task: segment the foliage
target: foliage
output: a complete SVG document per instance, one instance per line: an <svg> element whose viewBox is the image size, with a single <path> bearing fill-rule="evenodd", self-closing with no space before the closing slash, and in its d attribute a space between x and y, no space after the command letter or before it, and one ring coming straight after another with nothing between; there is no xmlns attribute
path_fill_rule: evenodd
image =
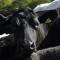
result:
<svg viewBox="0 0 60 60"><path fill-rule="evenodd" d="M38 4L46 2L50 2L50 0L17 0L14 2L14 6L16 6L17 8L17 6L21 8L25 8L25 7L29 6L33 8L34 7Z"/></svg>
<svg viewBox="0 0 60 60"><path fill-rule="evenodd" d="M8 6L12 5L13 0L0 0L0 9L1 9Z"/></svg>
<svg viewBox="0 0 60 60"><path fill-rule="evenodd" d="M17 7L22 8L24 8L28 6L32 7L32 8L41 3L50 2L52 0L0 0L0 9L5 8L9 8L13 9Z"/></svg>

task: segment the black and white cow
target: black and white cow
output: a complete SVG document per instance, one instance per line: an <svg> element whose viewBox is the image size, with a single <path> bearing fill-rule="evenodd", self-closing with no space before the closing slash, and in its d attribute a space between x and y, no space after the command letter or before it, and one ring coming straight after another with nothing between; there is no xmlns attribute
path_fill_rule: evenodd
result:
<svg viewBox="0 0 60 60"><path fill-rule="evenodd" d="M35 25L38 25L38 22L33 19L33 17L32 18L33 15L32 12L29 12L29 10L27 10L28 12L27 14L25 13L26 11L25 12L20 12L19 14L18 11L14 12L11 16L8 17L8 19L5 22L3 21L2 24L0 25L1 26L1 31L0 32L2 31L2 33L1 33L2 34L2 33L9 33L12 34L13 33L14 34L15 45L14 46L7 46L2 48L2 53L1 53L2 55L0 56L1 57L1 60L7 59L6 60L8 59L8 60L20 60L21 59L23 60L24 59L24 60L28 58L35 48L34 46L34 41L36 40L36 32L35 32L36 31L36 28ZM3 27L2 26L3 26ZM2 31L3 30L3 31ZM4 52L3 52L4 51Z"/></svg>
<svg viewBox="0 0 60 60"><path fill-rule="evenodd" d="M45 48L56 46L60 45L60 15L58 15L57 11L56 11L57 14L54 13L55 14L55 16L54 15L52 16L52 15L50 15L52 19L52 23L50 27L47 35L40 45L39 49L44 49ZM50 14L54 14L50 12ZM48 12L47 15L48 15ZM54 11L53 11L54 12ZM48 16L49 17L49 16Z"/></svg>

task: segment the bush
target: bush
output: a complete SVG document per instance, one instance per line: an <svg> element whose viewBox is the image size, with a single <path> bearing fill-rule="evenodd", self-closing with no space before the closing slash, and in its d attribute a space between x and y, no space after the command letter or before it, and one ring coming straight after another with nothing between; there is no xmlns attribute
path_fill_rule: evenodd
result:
<svg viewBox="0 0 60 60"><path fill-rule="evenodd" d="M50 2L52 0L1 0L0 3L0 9L5 8L9 8L13 9L17 7L22 8L27 8L25 7L29 6L33 8L37 5L41 3Z"/></svg>

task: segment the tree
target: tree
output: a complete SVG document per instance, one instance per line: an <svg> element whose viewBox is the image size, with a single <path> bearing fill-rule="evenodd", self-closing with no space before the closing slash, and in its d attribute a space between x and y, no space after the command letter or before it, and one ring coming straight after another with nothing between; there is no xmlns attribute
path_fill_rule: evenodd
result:
<svg viewBox="0 0 60 60"><path fill-rule="evenodd" d="M0 0L0 9L3 9L5 7L12 5L12 4L14 0Z"/></svg>
<svg viewBox="0 0 60 60"><path fill-rule="evenodd" d="M41 3L50 2L52 0L0 0L0 9L7 8L15 9L16 7L23 8L27 8L25 7L29 6L33 8L37 5Z"/></svg>
<svg viewBox="0 0 60 60"><path fill-rule="evenodd" d="M21 7L24 8L28 6L33 7L34 7L38 4L46 2L50 2L52 0L16 0L15 3L15 4L21 8Z"/></svg>

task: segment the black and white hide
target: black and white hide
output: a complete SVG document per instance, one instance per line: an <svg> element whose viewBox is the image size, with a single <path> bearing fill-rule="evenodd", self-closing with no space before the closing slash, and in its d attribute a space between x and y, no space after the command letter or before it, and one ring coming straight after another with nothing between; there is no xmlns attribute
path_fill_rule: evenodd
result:
<svg viewBox="0 0 60 60"><path fill-rule="evenodd" d="M58 16L54 21L51 26L49 31L45 39L44 40L41 44L39 48L42 49L50 47L56 46L60 45L60 16Z"/></svg>
<svg viewBox="0 0 60 60"><path fill-rule="evenodd" d="M8 23L3 23L3 27L1 26L3 30L4 31L0 34L5 33L11 33L9 34L13 33L14 34L14 38L15 44L12 48L12 46L9 46L3 47L1 51L2 51L0 58L1 56L1 60L5 60L3 59L10 60L21 60L19 59L23 60L27 60L27 59L30 55L35 49L34 43L36 40L36 28L35 27L36 23L39 24L36 22L35 24L35 20L31 18L26 19L28 18L27 17L23 17L23 16L16 13L15 12L12 16L11 15L7 21L6 22ZM32 16L31 14L30 16ZM2 31L2 30L1 29L1 31ZM3 51L4 51L4 52L3 53Z"/></svg>
<svg viewBox="0 0 60 60"><path fill-rule="evenodd" d="M40 43L42 46L42 42L45 42L45 39L49 32L51 28L50 27L52 26L51 22L52 24L57 16L58 15L56 10L53 10L49 11L45 11L45 13L41 16L38 17L38 19L40 22L40 30L39 28L40 32L39 36L44 37L42 38L43 39L39 38L40 40L38 41L42 41ZM44 22L49 18L51 20L50 25L51 26L47 26L49 25ZM38 47L39 50L41 47L39 44L40 47ZM43 13L43 12L42 11L42 13ZM44 45L44 44L43 43L43 45Z"/></svg>

